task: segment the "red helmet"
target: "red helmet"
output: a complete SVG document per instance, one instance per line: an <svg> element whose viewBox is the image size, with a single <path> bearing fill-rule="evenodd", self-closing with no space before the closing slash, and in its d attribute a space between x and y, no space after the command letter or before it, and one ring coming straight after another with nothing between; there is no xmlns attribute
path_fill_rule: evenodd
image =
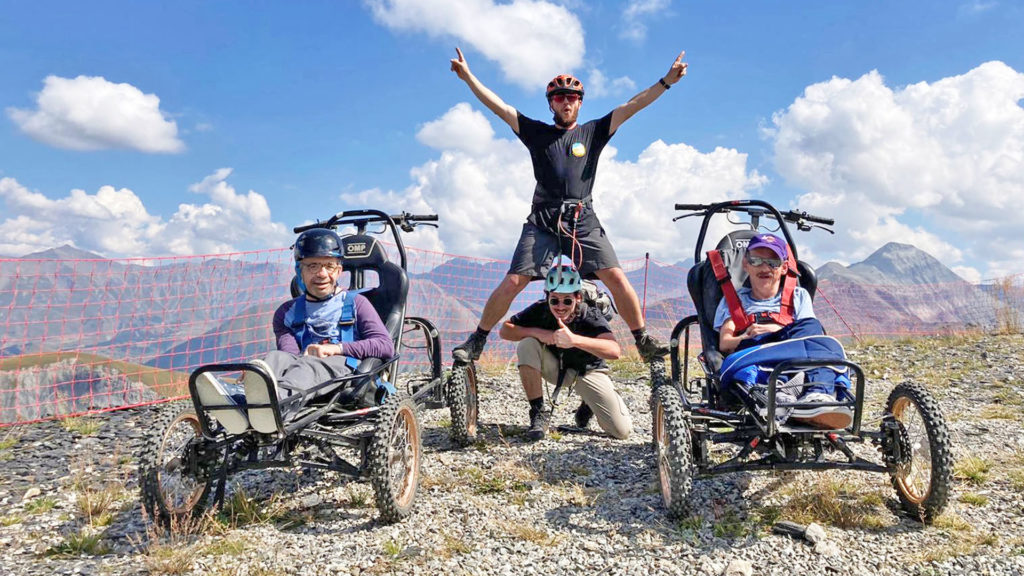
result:
<svg viewBox="0 0 1024 576"><path fill-rule="evenodd" d="M554 94L571 93L576 93L582 98L584 94L584 87L581 81L571 75L564 74L557 76L548 83L546 91L546 97L550 99Z"/></svg>

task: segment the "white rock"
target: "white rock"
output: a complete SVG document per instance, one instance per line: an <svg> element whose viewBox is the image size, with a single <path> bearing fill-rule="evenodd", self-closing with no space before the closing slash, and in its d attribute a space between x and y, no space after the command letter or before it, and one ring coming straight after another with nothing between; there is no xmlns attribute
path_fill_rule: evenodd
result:
<svg viewBox="0 0 1024 576"><path fill-rule="evenodd" d="M729 562L723 573L723 576L752 576L753 572L752 564L748 561L739 559L736 559Z"/></svg>
<svg viewBox="0 0 1024 576"><path fill-rule="evenodd" d="M840 548L834 541L823 540L816 543L814 548L814 552L822 556L828 557L837 556L840 552Z"/></svg>
<svg viewBox="0 0 1024 576"><path fill-rule="evenodd" d="M34 487L27 489L23 497L23 502L33 498L37 497L41 495L41 489L37 487Z"/></svg>
<svg viewBox="0 0 1024 576"><path fill-rule="evenodd" d="M812 523L807 526L804 535L805 539L814 544L818 543L825 540L827 536L823 527L816 523Z"/></svg>

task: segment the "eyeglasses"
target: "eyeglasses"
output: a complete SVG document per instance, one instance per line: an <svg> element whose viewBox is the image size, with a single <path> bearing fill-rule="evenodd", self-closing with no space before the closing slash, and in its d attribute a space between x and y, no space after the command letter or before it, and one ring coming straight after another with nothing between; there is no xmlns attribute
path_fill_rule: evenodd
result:
<svg viewBox="0 0 1024 576"><path fill-rule="evenodd" d="M568 306L572 305L575 301L575 299L571 297L567 297L561 298L554 297L549 299L548 302L550 306L556 306L560 305L564 306Z"/></svg>
<svg viewBox="0 0 1024 576"><path fill-rule="evenodd" d="M562 103L566 101L570 103L574 103L580 100L580 95L573 93L564 93L562 94L555 94L550 98L556 103Z"/></svg>
<svg viewBox="0 0 1024 576"><path fill-rule="evenodd" d="M341 265L336 263L316 263L311 262L307 263L302 263L302 268L308 273L315 274L319 272L322 267L328 274L332 274L341 269Z"/></svg>
<svg viewBox="0 0 1024 576"><path fill-rule="evenodd" d="M758 267L767 264L771 269L776 269L782 266L782 260L777 258L764 258L747 254L747 260L750 265L754 267Z"/></svg>

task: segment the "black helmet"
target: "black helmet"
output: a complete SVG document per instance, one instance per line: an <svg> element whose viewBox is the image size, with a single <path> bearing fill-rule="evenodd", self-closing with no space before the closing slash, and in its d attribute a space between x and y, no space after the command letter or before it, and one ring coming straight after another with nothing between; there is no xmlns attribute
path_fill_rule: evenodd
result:
<svg viewBox="0 0 1024 576"><path fill-rule="evenodd" d="M302 233L295 242L293 254L296 262L313 257L323 257L342 258L341 241L337 233L332 230L323 228L313 228Z"/></svg>

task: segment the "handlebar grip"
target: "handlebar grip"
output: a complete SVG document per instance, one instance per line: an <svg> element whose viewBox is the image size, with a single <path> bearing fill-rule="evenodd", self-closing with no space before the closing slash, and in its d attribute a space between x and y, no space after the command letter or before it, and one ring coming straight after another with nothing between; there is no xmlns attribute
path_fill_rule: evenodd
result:
<svg viewBox="0 0 1024 576"><path fill-rule="evenodd" d="M298 226L293 228L293 232L297 234L301 233L305 231L317 228L326 228L325 223L321 222L309 224L308 225Z"/></svg>
<svg viewBox="0 0 1024 576"><path fill-rule="evenodd" d="M792 211L788 213L805 220L825 225L831 226L835 224L835 220L831 218L820 217L808 213L804 211Z"/></svg>
<svg viewBox="0 0 1024 576"><path fill-rule="evenodd" d="M809 214L803 210L791 210L787 212L782 212L782 217L788 220L794 221L802 220L827 225L835 225L837 221L833 218L826 218L822 216L816 216L813 214Z"/></svg>
<svg viewBox="0 0 1024 576"><path fill-rule="evenodd" d="M438 214L419 215L409 214L404 216L407 220L424 221L438 221Z"/></svg>
<svg viewBox="0 0 1024 576"><path fill-rule="evenodd" d="M711 205L701 204L686 204L676 203L675 206L675 210L702 210L706 209Z"/></svg>

